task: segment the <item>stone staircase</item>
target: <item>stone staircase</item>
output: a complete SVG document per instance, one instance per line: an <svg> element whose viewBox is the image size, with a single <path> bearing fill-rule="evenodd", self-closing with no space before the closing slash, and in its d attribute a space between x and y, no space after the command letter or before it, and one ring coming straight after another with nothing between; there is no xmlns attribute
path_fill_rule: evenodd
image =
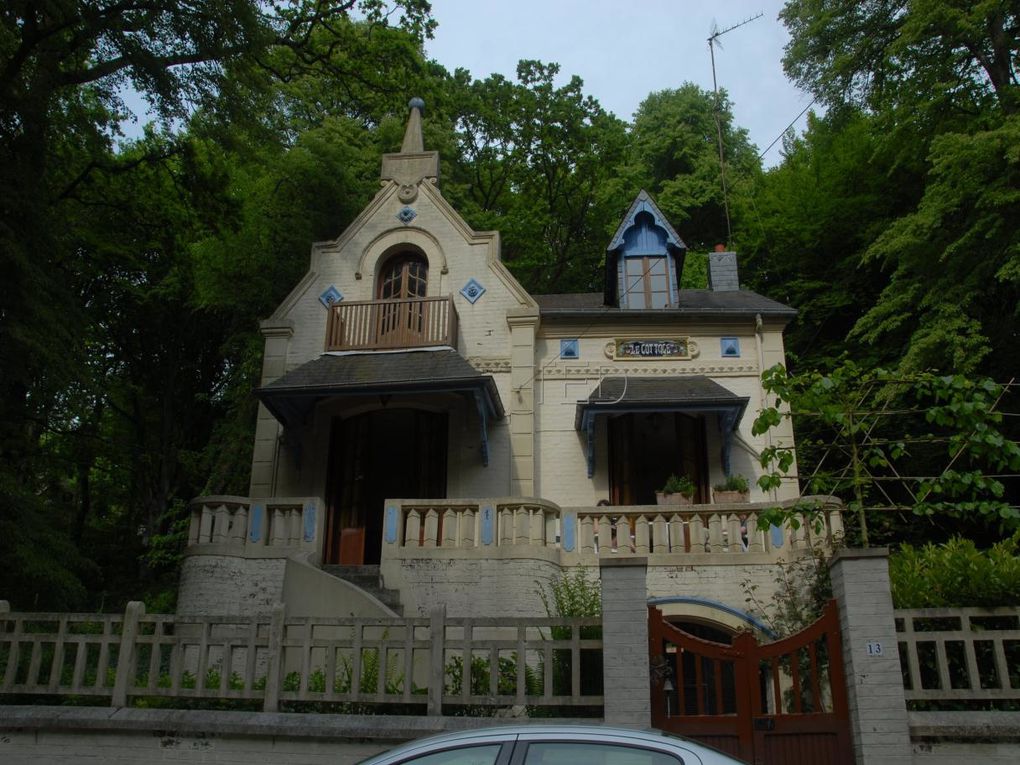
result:
<svg viewBox="0 0 1020 765"><path fill-rule="evenodd" d="M325 564L321 566L323 571L337 578L345 581L370 594L399 615L403 615L403 610L399 597L399 591L382 588L379 565L347 565Z"/></svg>

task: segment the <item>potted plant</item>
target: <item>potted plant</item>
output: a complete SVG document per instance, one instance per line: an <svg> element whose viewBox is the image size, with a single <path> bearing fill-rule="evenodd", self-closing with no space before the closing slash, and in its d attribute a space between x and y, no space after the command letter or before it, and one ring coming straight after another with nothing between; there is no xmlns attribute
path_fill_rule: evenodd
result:
<svg viewBox="0 0 1020 765"><path fill-rule="evenodd" d="M725 481L713 486L714 502L719 503L745 503L749 501L749 483L747 479L740 474L727 476Z"/></svg>
<svg viewBox="0 0 1020 765"><path fill-rule="evenodd" d="M693 496L695 492L695 484L688 475L678 476L672 473L667 480L661 491L656 492L657 504L662 505L693 505Z"/></svg>

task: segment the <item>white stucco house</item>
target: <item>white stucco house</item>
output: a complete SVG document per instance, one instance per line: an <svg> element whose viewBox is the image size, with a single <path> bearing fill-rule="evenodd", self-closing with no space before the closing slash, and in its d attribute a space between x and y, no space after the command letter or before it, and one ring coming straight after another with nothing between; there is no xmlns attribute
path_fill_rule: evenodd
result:
<svg viewBox="0 0 1020 765"><path fill-rule="evenodd" d="M565 570L614 557L647 557L646 591L634 593L680 618L729 632L747 624L742 581L751 578L768 591L778 562L807 554L812 544L830 545L842 532L838 502L827 504L824 529L756 528L760 508L799 500L795 481L766 496L755 485L760 450L776 441L793 442L790 429L753 437L750 425L762 403L761 371L785 360L782 332L795 310L739 286L736 253L721 251L709 255L709 289L680 289L687 247L649 195L639 190L607 248L605 290L594 294L530 295L501 262L499 232L474 232L441 195L438 153L423 149L421 102L413 99L402 150L382 157L381 189L337 240L313 244L308 272L262 326L265 348L249 497L200 497L193 502L190 537L178 595L181 613L245 613L282 601L293 615L414 614L442 602L451 615L544 615L537 589ZM656 493L671 475L686 476L693 486L691 505L656 505ZM750 501L732 502L712 488L734 474L750 479Z"/></svg>

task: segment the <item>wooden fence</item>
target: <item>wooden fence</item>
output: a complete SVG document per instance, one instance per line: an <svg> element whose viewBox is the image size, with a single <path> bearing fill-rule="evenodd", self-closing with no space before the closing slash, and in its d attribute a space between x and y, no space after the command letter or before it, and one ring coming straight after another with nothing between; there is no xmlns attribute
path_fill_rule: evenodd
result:
<svg viewBox="0 0 1020 765"><path fill-rule="evenodd" d="M405 713L486 713L498 708L516 707L519 714L542 706L548 715L602 707L601 624L599 618L449 619L441 607L426 618L286 618L281 605L268 616L185 616L145 613L143 603L130 602L124 614L14 613L0 600L0 693L50 697L102 697L118 708L142 701L170 706L195 699L230 700L268 711L323 705L332 712L369 712L374 705L400 705Z"/></svg>
<svg viewBox="0 0 1020 765"><path fill-rule="evenodd" d="M958 703L1020 701L1020 608L896 609L895 617L906 702Z"/></svg>

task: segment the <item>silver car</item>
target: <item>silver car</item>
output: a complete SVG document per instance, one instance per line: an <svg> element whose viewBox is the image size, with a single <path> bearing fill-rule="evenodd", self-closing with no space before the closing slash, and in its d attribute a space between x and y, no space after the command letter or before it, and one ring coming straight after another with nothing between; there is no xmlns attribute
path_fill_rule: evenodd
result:
<svg viewBox="0 0 1020 765"><path fill-rule="evenodd" d="M360 765L744 765L741 761L707 746L659 732L597 726L565 725L513 725L461 731L416 740L363 761Z"/></svg>

